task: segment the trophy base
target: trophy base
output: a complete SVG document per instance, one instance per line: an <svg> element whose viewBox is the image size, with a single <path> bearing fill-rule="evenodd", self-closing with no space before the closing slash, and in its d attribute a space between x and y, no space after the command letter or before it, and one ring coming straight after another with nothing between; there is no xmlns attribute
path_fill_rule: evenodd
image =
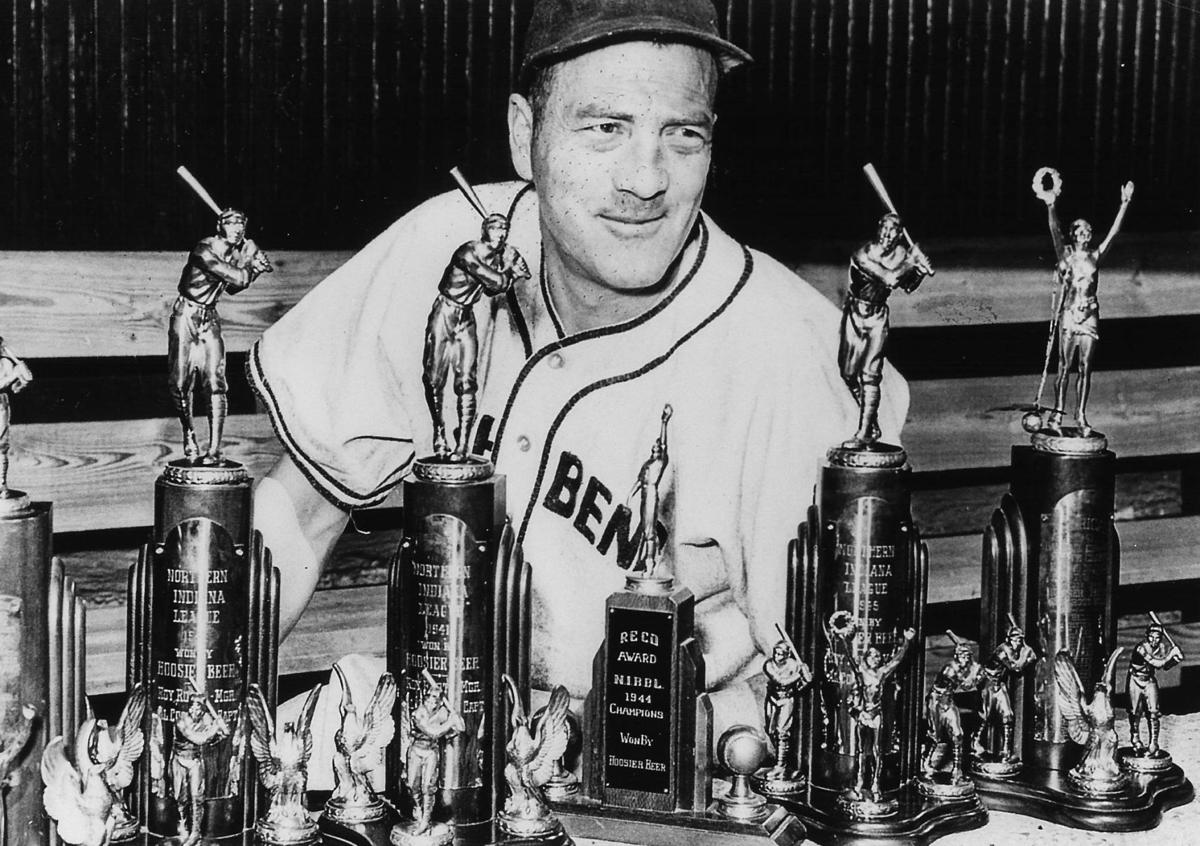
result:
<svg viewBox="0 0 1200 846"><path fill-rule="evenodd" d="M1074 828L1111 832L1153 829L1161 820L1163 811L1191 801L1194 795L1193 787L1178 766L1172 765L1170 769L1158 775L1134 775L1117 794L1103 796L1085 792L1065 772L1031 767L1012 779L976 778L977 790L990 809L1019 813Z"/></svg>
<svg viewBox="0 0 1200 846"><path fill-rule="evenodd" d="M1080 428L1064 427L1057 431L1047 429L1043 429L1033 434L1030 441L1035 450L1063 455L1090 455L1104 452L1108 445L1106 436L1093 430L1085 434Z"/></svg>
<svg viewBox="0 0 1200 846"><path fill-rule="evenodd" d="M285 822L274 822L263 818L255 825L255 831L259 842L267 846L315 846L321 842L321 832L316 822L310 819L306 821L292 820Z"/></svg>
<svg viewBox="0 0 1200 846"><path fill-rule="evenodd" d="M889 817L866 820L848 820L845 812L839 806L840 793L810 786L807 795L799 799L781 798L779 804L793 812L807 830L808 839L823 846L902 846L923 846L949 833L982 827L987 821L987 811L978 796L969 796L957 801L940 800L923 796L914 785L904 785L893 797L898 805L897 811Z"/></svg>
<svg viewBox="0 0 1200 846"><path fill-rule="evenodd" d="M567 846L574 843L566 833L561 822L552 815L538 819L529 819L501 811L496 818L496 824L499 832L498 843L507 844L515 844L526 843L547 846Z"/></svg>
<svg viewBox="0 0 1200 846"><path fill-rule="evenodd" d="M454 461L448 457L428 456L414 460L412 473L419 481L442 483L460 483L475 482L487 479L494 475L494 467L491 461L477 456L467 456L461 461Z"/></svg>
<svg viewBox="0 0 1200 846"><path fill-rule="evenodd" d="M30 511L32 507L31 501L25 492L13 489L5 488L0 493L0 518L24 514Z"/></svg>
<svg viewBox="0 0 1200 846"><path fill-rule="evenodd" d="M421 832L415 832L416 822L401 822L391 828L389 842L395 846L448 846L454 842L455 828L452 824L441 822L431 824L429 828Z"/></svg>
<svg viewBox="0 0 1200 846"><path fill-rule="evenodd" d="M322 842L328 844L349 844L349 846L388 846L391 842L389 838L392 829L398 818L393 810L385 806L385 815L379 819L364 823L352 823L333 820L323 813L317 822L320 832Z"/></svg>
<svg viewBox="0 0 1200 846"><path fill-rule="evenodd" d="M855 440L849 440L828 450L827 457L829 464L840 467L863 468L902 468L907 462L906 452L899 446L882 442L866 443Z"/></svg>
<svg viewBox="0 0 1200 846"><path fill-rule="evenodd" d="M580 792L580 784L573 774L560 780L553 778L543 787L543 791L548 800L553 801L569 800Z"/></svg>
<svg viewBox="0 0 1200 846"><path fill-rule="evenodd" d="M972 775L980 777L1001 778L1007 778L1015 776L1025 768L1023 762L1019 760L1014 761L998 760L984 760L974 759L969 763L969 768Z"/></svg>
<svg viewBox="0 0 1200 846"><path fill-rule="evenodd" d="M753 779L754 788L760 793L767 796L792 796L802 794L807 787L807 780L804 775L798 772L790 772L772 777L770 769L765 769L756 774Z"/></svg>
<svg viewBox="0 0 1200 846"><path fill-rule="evenodd" d="M1110 797L1122 794L1129 783L1129 778L1122 772L1117 778L1100 780L1079 774L1074 769L1068 772L1068 778L1073 787L1083 794L1094 797Z"/></svg>
<svg viewBox="0 0 1200 846"><path fill-rule="evenodd" d="M947 801L958 801L974 797L976 793L974 782L968 778L953 779L950 773L936 772L919 777L916 781L917 789L922 795L936 800Z"/></svg>
<svg viewBox="0 0 1200 846"><path fill-rule="evenodd" d="M878 799L864 798L853 791L847 791L840 794L837 799L837 806L849 819L868 821L882 819L896 815L899 811L899 802L895 799Z"/></svg>
<svg viewBox="0 0 1200 846"><path fill-rule="evenodd" d="M1169 753L1163 750L1153 754L1144 751L1138 752L1128 746L1118 751L1118 758L1122 766L1133 773L1142 774L1156 774L1168 771L1173 765L1173 761Z"/></svg>
<svg viewBox="0 0 1200 846"><path fill-rule="evenodd" d="M326 802L324 808L324 817L344 825L357 825L375 822L385 818L387 809L383 802L377 798L364 802L354 802L338 797L333 797Z"/></svg>
<svg viewBox="0 0 1200 846"><path fill-rule="evenodd" d="M776 805L768 805L769 813L765 820L756 823L736 821L719 815L716 802L706 812L696 811L660 812L605 806L590 800L580 800L568 803L555 803L552 808L570 835L576 837L638 844L642 846L695 846L698 842L708 846L748 846L769 841L780 846L797 846L805 840L805 827L788 811Z"/></svg>
<svg viewBox="0 0 1200 846"><path fill-rule="evenodd" d="M226 485L246 482L250 478L244 466L237 462L224 459L203 463L205 459L177 459L168 462L163 471L162 478L171 483L183 485Z"/></svg>

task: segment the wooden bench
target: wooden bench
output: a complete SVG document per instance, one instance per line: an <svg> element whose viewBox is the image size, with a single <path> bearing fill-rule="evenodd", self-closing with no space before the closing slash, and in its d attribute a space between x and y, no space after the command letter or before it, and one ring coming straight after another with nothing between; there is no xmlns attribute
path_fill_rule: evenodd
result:
<svg viewBox="0 0 1200 846"><path fill-rule="evenodd" d="M22 422L24 395L16 401L11 481L36 497L55 502L56 547L89 603L88 678L92 694L124 688L125 574L152 519L152 484L164 462L179 451L178 425L166 405L138 419L106 420L36 381L39 407L61 403L72 411L48 422ZM1200 514L1196 481L1200 444L1200 362L1182 360L1170 366L1098 372L1089 415L1118 453L1117 509L1124 556L1118 605L1123 644L1136 642L1150 607L1172 614L1175 636L1188 654L1187 669L1200 662L1200 603L1196 591ZM983 375L969 371L950 379L914 377L905 442L915 472L914 513L931 546L931 620L968 636L977 629L981 530L1005 485L1010 446L1025 440L1014 407L1033 398L1043 347L1003 351L1028 361L1022 375ZM38 375L40 362L86 361L165 375L165 327L184 253L0 252L0 331ZM1050 306L1049 238L928 243L939 273L911 296L895 295L892 304L893 339L902 342L906 332L953 333L964 327L1041 327L1042 344ZM377 529L370 535L347 531L308 611L281 650L281 673L322 670L347 651L382 653L387 560L396 542L394 511L384 510L359 521ZM1200 314L1200 289L1189 274L1188 258L1195 236L1124 236L1102 270L1100 295L1105 322ZM221 305L224 336L232 358L244 353L256 337L349 254L272 251L277 271ZM248 406L229 419L226 452L261 477L281 452L265 417ZM850 244L805 249L797 270L834 301L840 300ZM931 670L945 660L945 637L930 631ZM245 391L244 376L231 366L232 389ZM1109 351L1101 345L1100 367Z"/></svg>

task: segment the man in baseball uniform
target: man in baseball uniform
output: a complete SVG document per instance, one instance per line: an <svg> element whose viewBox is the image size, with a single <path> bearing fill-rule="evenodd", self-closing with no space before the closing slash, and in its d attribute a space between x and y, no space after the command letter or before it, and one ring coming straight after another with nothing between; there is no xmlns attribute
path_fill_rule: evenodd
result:
<svg viewBox="0 0 1200 846"><path fill-rule="evenodd" d="M508 513L533 571L532 684L543 692L560 683L581 698L591 686L591 660L602 639L605 598L623 586L644 527L624 499L660 429L663 406L673 407L671 460L659 485L663 567L696 594L696 625L714 705L716 734L731 723L760 719L765 682L760 669L776 638L772 623L785 614L787 546L808 506L824 452L854 431L858 409L837 371L838 310L782 264L735 241L700 209L712 155L718 78L749 56L719 36L710 0L648 0L640 4L542 0L535 2L521 74L524 93L510 95L508 110L512 162L521 182L478 186L482 206L510 219L508 241L529 263L532 279L476 304L479 349L479 413L471 447L506 476ZM422 388L424 309L452 252L478 231L479 216L457 191L432 199L408 213L316 288L262 337L249 356L248 370L288 454L257 488L254 520L284 568L283 630L290 628L314 589L323 562L354 508L379 502L434 442ZM894 441L905 414L908 393L901 379L886 378L880 425Z"/></svg>

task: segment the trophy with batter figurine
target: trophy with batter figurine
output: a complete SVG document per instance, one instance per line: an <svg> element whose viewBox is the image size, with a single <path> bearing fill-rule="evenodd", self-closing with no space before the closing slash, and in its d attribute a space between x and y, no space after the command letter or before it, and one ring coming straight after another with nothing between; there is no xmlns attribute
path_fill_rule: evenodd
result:
<svg viewBox="0 0 1200 846"><path fill-rule="evenodd" d="M922 765L924 658L924 625L929 555L911 516L911 471L903 447L882 441L878 418L888 325L888 299L896 288L910 292L935 271L908 233L876 170L868 163L863 169L886 209L873 238L851 255L838 358L841 374L860 411L854 436L830 449L817 481L815 500L790 549L787 636L797 645L798 657L814 674L811 695L801 698L797 709L802 762L809 784L804 792L774 796L806 825L811 839L847 842L925 837L983 825L987 814L975 795L934 796L918 788Z"/></svg>
<svg viewBox="0 0 1200 846"><path fill-rule="evenodd" d="M464 197L482 218L481 237L458 246L442 275L427 324L423 378L432 431L432 454L415 459L411 476L403 480L402 541L391 569L388 606L388 669L400 685L395 707L396 721L404 726L387 752L386 793L414 812L411 819L388 817L391 843L426 843L445 830L458 837L486 837L503 796L503 699L496 686L503 672L512 675L527 691L530 573L506 518L505 481L488 460L468 452L476 415L477 378L475 305L485 297L497 296L531 276L524 258L507 242L508 220L503 214L490 213L456 167L451 173ZM448 380L452 382L457 418L449 436L444 406ZM411 768L419 758L419 784ZM406 761L410 769L406 786L402 777Z"/></svg>
<svg viewBox="0 0 1200 846"><path fill-rule="evenodd" d="M1056 258L1054 294L1043 368L1034 405L1020 420L1031 442L1012 446L1010 484L984 533L981 602L981 649L991 656L984 667L984 721L992 736L976 742L973 770L979 791L990 806L1024 813L1075 827L1112 831L1148 828L1158 824L1163 809L1191 800L1192 786L1173 763L1137 779L1119 780L1107 750L1106 718L1099 718L1111 696L1111 656L1118 643L1114 600L1119 574L1120 548L1114 521L1115 461L1105 436L1088 423L1087 404L1099 339L1098 280L1100 263L1120 230L1133 195L1133 182L1122 185L1119 210L1104 240L1093 248L1091 225L1080 218L1064 234L1056 211L1063 180L1054 168L1043 167L1034 175L1033 192L1046 206ZM1041 400L1054 347L1058 349L1054 407L1044 407ZM1064 425L1070 370L1077 369L1074 425ZM1084 776L1080 766L1090 756L1097 760L1092 776ZM1094 717L1085 732L1079 716ZM1077 679L1066 673L1064 655ZM1064 677L1071 695L1061 695Z"/></svg>
<svg viewBox="0 0 1200 846"><path fill-rule="evenodd" d="M0 338L0 558L6 563L0 570L0 648L8 659L0 663L0 845L59 842L43 811L42 781L38 773L45 751L53 746L75 748L78 727L86 715L84 650L86 623L84 602L76 594L74 581L66 577L60 560L52 556L52 503L33 500L27 493L9 486L12 399L34 380L29 367L4 340Z"/></svg>
<svg viewBox="0 0 1200 846"><path fill-rule="evenodd" d="M246 233L246 215L220 206L184 167L178 173L217 216L217 233L196 243L184 267L168 333L171 395L183 426L185 456L169 461L155 484L155 517L151 537L130 572L128 596L127 685L146 689L145 752L138 764L130 806L152 843L241 843L252 836L259 814L260 791L251 750L250 690L255 686L271 712L276 702L279 576L261 536L251 525L251 478L241 463L224 458L221 449L226 409L225 354L215 307L219 296L245 288L271 264ZM191 423L192 393L197 386L208 394L210 414L209 444L201 455Z"/></svg>

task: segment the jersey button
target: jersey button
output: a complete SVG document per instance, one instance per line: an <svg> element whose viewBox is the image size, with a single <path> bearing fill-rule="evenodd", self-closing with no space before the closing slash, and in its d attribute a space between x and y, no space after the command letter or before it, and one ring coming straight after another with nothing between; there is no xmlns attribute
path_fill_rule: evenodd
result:
<svg viewBox="0 0 1200 846"><path fill-rule="evenodd" d="M529 438L521 434L517 439L516 443L518 448L522 452L528 452L531 447L531 442Z"/></svg>
<svg viewBox="0 0 1200 846"><path fill-rule="evenodd" d="M552 354L548 358L548 364L550 368L558 370L562 368L565 362L563 356L557 352Z"/></svg>

